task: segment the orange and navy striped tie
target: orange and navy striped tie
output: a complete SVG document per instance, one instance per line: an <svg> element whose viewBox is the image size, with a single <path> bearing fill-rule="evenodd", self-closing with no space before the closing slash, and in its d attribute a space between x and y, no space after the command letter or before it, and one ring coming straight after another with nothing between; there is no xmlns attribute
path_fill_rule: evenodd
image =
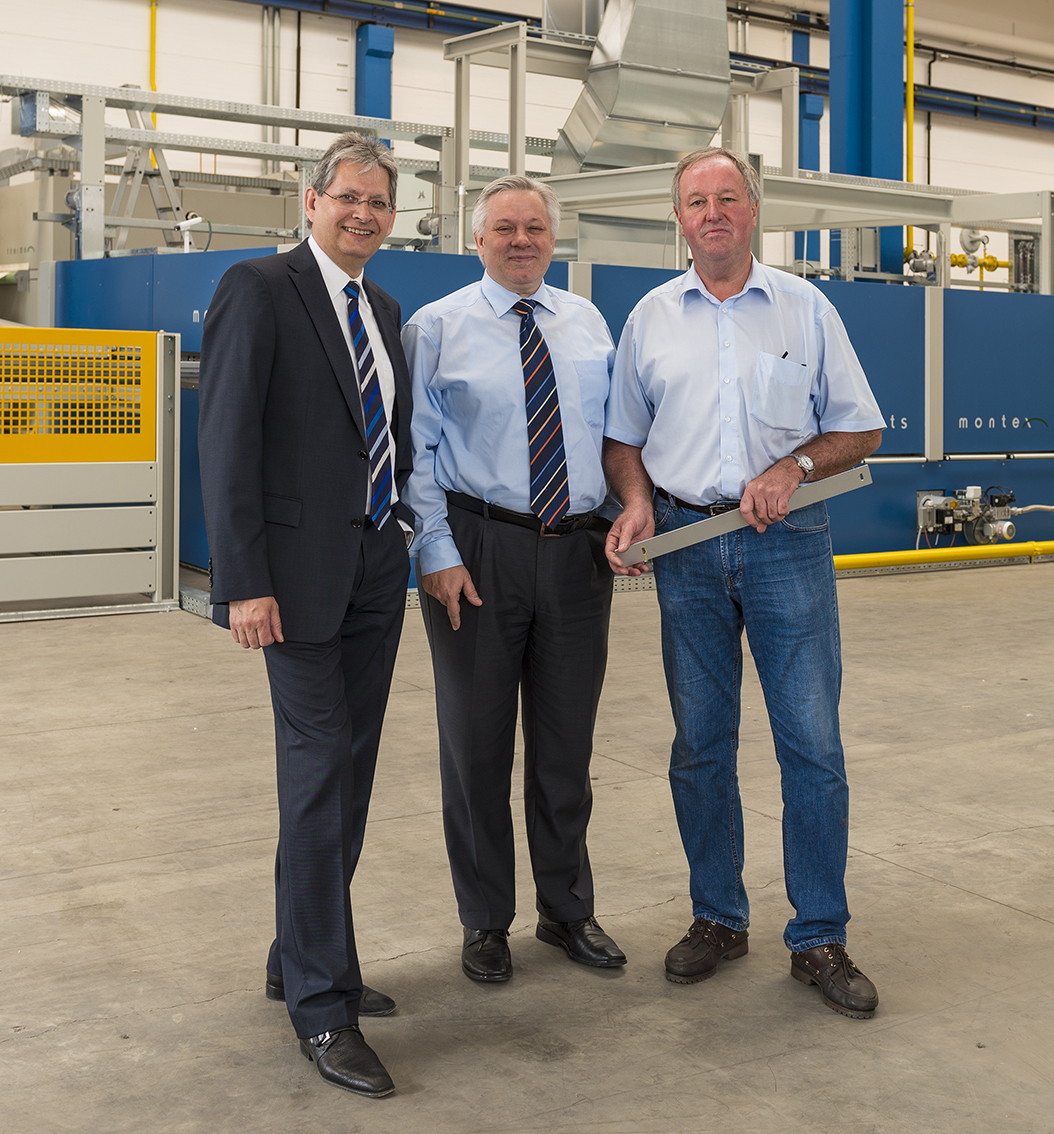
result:
<svg viewBox="0 0 1054 1134"><path fill-rule="evenodd" d="M566 460L557 387L552 362L547 345L534 319L534 300L521 300L511 307L521 318L520 346L525 385L525 398L529 446L531 511L549 528L554 527L566 513L570 504Z"/></svg>

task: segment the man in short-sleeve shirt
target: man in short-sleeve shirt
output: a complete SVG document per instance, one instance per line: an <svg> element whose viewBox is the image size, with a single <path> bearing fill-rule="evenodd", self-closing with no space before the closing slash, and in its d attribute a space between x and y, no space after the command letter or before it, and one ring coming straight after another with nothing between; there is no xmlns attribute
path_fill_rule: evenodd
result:
<svg viewBox="0 0 1054 1134"><path fill-rule="evenodd" d="M748 952L749 905L743 882L743 822L736 772L744 626L764 692L782 777L786 888L795 913L784 933L795 978L819 986L826 1005L855 1019L874 1016L878 993L845 952L848 911L844 888L848 835L848 795L838 718L841 667L836 595L826 509L822 502L790 512L791 495L801 482L841 473L874 451L880 439L881 414L837 313L820 291L805 281L759 264L750 253L760 191L755 173L740 156L714 148L686 156L675 171L673 203L694 260L690 271L645 295L631 314L620 340L605 428L605 460L609 481L625 507L608 536L608 558L617 574L638 574L617 558L632 542L738 507L750 526L655 559L664 662L676 729L669 776L682 840L689 861L694 923L666 956L666 976L676 983L694 983L713 975L720 963Z"/></svg>

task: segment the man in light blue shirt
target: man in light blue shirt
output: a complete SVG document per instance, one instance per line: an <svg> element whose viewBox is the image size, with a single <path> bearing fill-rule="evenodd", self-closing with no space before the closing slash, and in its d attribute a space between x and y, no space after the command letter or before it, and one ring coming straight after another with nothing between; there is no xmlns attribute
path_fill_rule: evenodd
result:
<svg viewBox="0 0 1054 1134"><path fill-rule="evenodd" d="M637 541L737 507L751 526L655 559L664 662L676 729L669 778L690 875L694 923L665 957L666 978L679 983L699 982L748 950L749 905L743 882L743 823L736 771L744 625L762 685L782 776L786 889L796 913L784 932L794 978L819 987L826 1006L853 1018L870 1018L878 1005L877 990L845 953L847 910L844 886L848 833L848 796L838 718L841 665L833 564L824 503L790 512L791 494L804 479L829 477L858 463L878 446L883 419L837 313L820 291L802 279L757 264L749 249L760 195L756 173L740 156L715 148L690 154L678 164L673 183L673 203L694 260L691 270L646 295L630 315L620 342L606 421L605 462L612 488L625 507L608 535L608 557L615 572L634 575L615 554Z"/></svg>
<svg viewBox="0 0 1054 1134"><path fill-rule="evenodd" d="M513 973L507 933L515 913L514 845L510 798L517 705L522 694L526 822L539 914L537 937L565 949L573 960L595 967L622 966L627 958L596 923L586 833L591 807L589 769L593 729L605 668L612 582L603 547L609 523L597 514L607 495L601 459L603 426L614 348L604 319L588 300L544 284L559 223L559 205L551 189L529 178L509 175L484 188L473 213L474 238L486 270L482 280L420 310L406 323L402 335L416 399L412 427L414 466L404 497L414 513L422 608L434 664L446 842L464 935L462 969L471 980L505 982Z"/></svg>

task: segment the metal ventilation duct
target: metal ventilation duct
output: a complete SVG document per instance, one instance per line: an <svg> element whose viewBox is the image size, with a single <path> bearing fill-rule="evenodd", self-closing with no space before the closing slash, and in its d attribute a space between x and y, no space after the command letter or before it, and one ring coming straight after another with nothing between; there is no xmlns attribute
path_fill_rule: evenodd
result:
<svg viewBox="0 0 1054 1134"><path fill-rule="evenodd" d="M730 79L725 0L608 0L592 55L585 86L558 138L552 162L553 175L596 169L629 167L675 161L691 150L708 145L721 124L727 103Z"/></svg>

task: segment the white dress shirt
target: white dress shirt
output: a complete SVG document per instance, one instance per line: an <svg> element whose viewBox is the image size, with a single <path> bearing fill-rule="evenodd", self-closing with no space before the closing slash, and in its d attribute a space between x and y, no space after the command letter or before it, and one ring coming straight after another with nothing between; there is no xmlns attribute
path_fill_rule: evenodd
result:
<svg viewBox="0 0 1054 1134"><path fill-rule="evenodd" d="M311 235L307 240L318 264L351 357L357 378L358 368L351 338L348 311L349 299L343 288L353 280L359 287L359 308L377 366L378 380L388 426L388 435L393 474L391 503L393 508L399 497L394 478L396 447L391 428L395 402L395 385L394 372L363 284L363 271L356 277L351 277L330 258L317 243ZM367 485L366 510L368 516L372 493L372 486ZM399 521L404 530L409 529Z"/></svg>

